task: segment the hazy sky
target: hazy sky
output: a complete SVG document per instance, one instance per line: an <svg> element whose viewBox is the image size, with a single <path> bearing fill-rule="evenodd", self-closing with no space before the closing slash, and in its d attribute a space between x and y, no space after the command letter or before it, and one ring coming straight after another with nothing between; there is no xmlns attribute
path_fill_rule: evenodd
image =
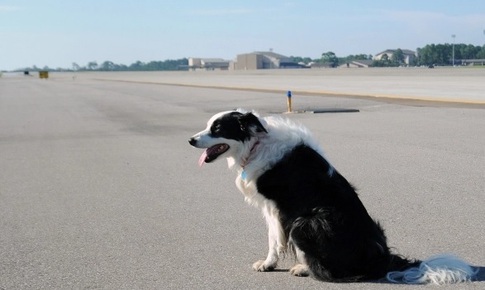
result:
<svg viewBox="0 0 485 290"><path fill-rule="evenodd" d="M364 53L374 55L388 48L415 49L433 43L453 43L452 34L456 35L455 42L477 45L485 45L485 0L410 0L402 1L384 0L290 0L286 1L266 0L222 1L208 0L0 0L0 70L8 70L30 66L71 68L74 62L84 67L90 60L100 63L107 60L128 65L138 60L143 62L190 57L216 57L232 60L238 54L272 49L279 54L317 58L324 52L333 51L339 56Z"/></svg>

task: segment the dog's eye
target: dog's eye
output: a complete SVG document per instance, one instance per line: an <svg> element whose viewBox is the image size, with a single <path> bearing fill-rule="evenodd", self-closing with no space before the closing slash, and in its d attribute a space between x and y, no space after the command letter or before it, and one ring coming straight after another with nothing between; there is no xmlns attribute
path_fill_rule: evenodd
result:
<svg viewBox="0 0 485 290"><path fill-rule="evenodd" d="M214 134L216 134L220 132L222 128L223 127L219 124L214 124L211 129L211 133Z"/></svg>

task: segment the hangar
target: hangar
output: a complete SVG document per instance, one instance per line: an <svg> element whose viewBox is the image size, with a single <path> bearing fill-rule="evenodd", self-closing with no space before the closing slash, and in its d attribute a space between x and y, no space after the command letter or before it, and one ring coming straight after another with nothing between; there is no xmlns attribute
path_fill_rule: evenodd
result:
<svg viewBox="0 0 485 290"><path fill-rule="evenodd" d="M255 52L244 54L237 55L237 59L234 68L237 70L244 70L267 69L292 68L299 68L303 67L300 64L296 63L290 58L286 56L269 51L270 52Z"/></svg>

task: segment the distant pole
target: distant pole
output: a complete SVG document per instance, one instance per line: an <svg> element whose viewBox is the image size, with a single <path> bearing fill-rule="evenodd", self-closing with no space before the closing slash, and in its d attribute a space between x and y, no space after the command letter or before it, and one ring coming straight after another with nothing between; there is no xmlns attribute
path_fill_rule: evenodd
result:
<svg viewBox="0 0 485 290"><path fill-rule="evenodd" d="M455 64L455 47L454 49L455 43L455 39L456 35L454 34L451 35L453 39L452 50L452 65L454 68Z"/></svg>
<svg viewBox="0 0 485 290"><path fill-rule="evenodd" d="M287 91L287 112L290 113L292 112L292 103L291 99L292 97L292 93L291 91Z"/></svg>

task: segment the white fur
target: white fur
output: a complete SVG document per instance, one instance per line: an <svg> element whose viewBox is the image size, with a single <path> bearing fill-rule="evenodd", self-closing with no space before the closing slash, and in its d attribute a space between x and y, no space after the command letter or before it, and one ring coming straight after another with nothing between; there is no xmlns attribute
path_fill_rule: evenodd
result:
<svg viewBox="0 0 485 290"><path fill-rule="evenodd" d="M262 118L253 112L257 116L267 132L250 140L241 151L241 155L227 156L229 168L236 169L239 173L236 179L236 184L239 190L244 194L246 202L261 209L267 223L269 248L267 258L253 264L253 269L259 271L264 271L275 268L279 256L287 250L288 241L278 218L279 212L274 202L268 200L262 195L258 193L255 182L259 176L269 169L276 163L282 159L284 155L300 144L304 144L314 149L323 156L323 151L311 134L308 129L295 123L288 119L274 116ZM290 272L294 275L299 276L304 276L308 275L308 267L305 263L302 252L301 262ZM240 165L245 163L243 159L250 155L248 162L244 167ZM259 142L253 153L251 154L251 150L256 142ZM240 176L244 170L245 174L245 180ZM328 173L330 176L333 172L332 166Z"/></svg>
<svg viewBox="0 0 485 290"><path fill-rule="evenodd" d="M235 140L223 138L215 138L210 135L210 128L213 122L218 118L225 114L226 114L232 111L225 111L227 112L222 112L215 115L208 120L206 129L203 130L193 136L194 139L197 140L197 147L202 148L207 148L220 143L224 143L229 145L230 149L222 155L240 155L242 149L239 142Z"/></svg>
<svg viewBox="0 0 485 290"><path fill-rule="evenodd" d="M246 169L247 173L252 167L255 172L260 174L273 166L277 162L287 153L300 144L304 144L312 148L323 156L324 156L323 150L320 147L308 129L288 119L275 116L264 117L259 119L268 132L259 139L260 144L258 149L253 157L249 168Z"/></svg>
<svg viewBox="0 0 485 290"><path fill-rule="evenodd" d="M245 201L261 209L268 228L268 253L266 259L258 261L253 264L253 269L257 271L265 271L273 269L276 267L280 255L286 251L287 247L287 239L280 222L279 221L279 212L274 202L265 198L264 196L258 193L254 179L249 179L243 180L240 173L236 179L236 185L245 197Z"/></svg>
<svg viewBox="0 0 485 290"><path fill-rule="evenodd" d="M263 271L270 270L275 268L279 259L279 256L285 252L287 243L284 233L278 218L278 211L275 206L273 202L268 201L262 209L262 211L268 226L268 243L269 249L268 254L265 260L259 261L253 264L253 269L257 271Z"/></svg>
<svg viewBox="0 0 485 290"><path fill-rule="evenodd" d="M261 209L268 228L268 243L269 249L266 259L257 261L253 265L253 269L257 271L267 271L275 268L279 258L287 249L289 241L285 234L279 219L279 210L274 202L265 198L257 189L256 184L258 177L271 168L296 146L303 144L309 146L325 158L324 153L308 129L286 118L272 116L261 118L253 111L268 133L261 133L253 132L255 136L244 142L223 138L214 138L210 133L211 126L214 121L224 115L234 111L225 111L215 115L208 121L206 129L194 135L192 139L197 141L195 147L206 148L222 143L228 144L230 148L220 156L227 158L228 167L237 171L236 185L243 194L246 202ZM443 255L431 258L422 262L419 267L411 268L401 272L397 271L389 272L386 277L388 281L396 283L417 284L431 283L439 285L468 281L478 273L478 269L474 269L465 262L451 255ZM293 248L299 263L291 269L290 273L296 276L306 276L310 273L305 257L305 253L296 247ZM326 173L331 177L336 170L329 164L330 170ZM243 114L248 112L241 110L237 110Z"/></svg>
<svg viewBox="0 0 485 290"><path fill-rule="evenodd" d="M305 254L305 253L298 248L299 247L294 246L296 257L299 262L299 264L297 264L293 267L290 269L290 273L295 276L309 276L310 272L309 267L306 261Z"/></svg>
<svg viewBox="0 0 485 290"><path fill-rule="evenodd" d="M323 151L308 129L286 118L282 118L277 116L271 116L262 118L258 116L262 124L268 132L250 140L241 151L241 155L227 156L229 168L238 170L239 176L244 169L246 176L246 186L257 179L263 173L272 167L276 163L281 160L284 155L300 144L304 144L312 148L321 155L324 156ZM243 169L241 166L245 157L248 155L255 142L259 142L255 151L250 157L250 161ZM254 205L258 206L258 199L252 200L255 195L246 196L248 202ZM332 175L334 169L331 166L328 174ZM236 184L242 181L236 180Z"/></svg>
<svg viewBox="0 0 485 290"><path fill-rule="evenodd" d="M261 133L253 132L255 136L244 142L223 138L214 138L210 133L211 126L214 121L224 115L234 111L227 111L216 114L208 121L206 129L194 135L192 139L197 141L195 147L206 148L222 143L228 144L230 147L222 156L227 158L228 167L237 171L236 185L243 194L246 202L261 209L268 228L268 243L269 249L266 259L258 261L253 264L253 269L257 271L267 271L275 268L280 255L286 252L289 241L285 234L279 219L279 210L274 202L265 198L257 189L256 184L258 177L271 168L296 146L304 144L310 147L324 157L323 151L318 145L310 132L304 127L295 123L288 119L274 116L261 118L253 111L268 133ZM441 285L468 281L478 273L478 269L474 269L462 260L450 255L443 255L431 258L422 262L419 267L411 268L401 272L397 271L389 272L386 277L388 281L396 283L417 284L431 283ZM306 276L310 274L304 253L295 246L294 250L298 263L289 272L296 276ZM331 165L327 175L332 176L335 170ZM237 110L243 114L247 111Z"/></svg>
<svg viewBox="0 0 485 290"><path fill-rule="evenodd" d="M457 257L450 255L439 255L424 261L417 267L410 268L403 271L399 271L389 272L386 277L389 282L411 284L425 284L429 283L437 285L451 284L470 281L470 279L478 273L478 269L475 269Z"/></svg>
<svg viewBox="0 0 485 290"><path fill-rule="evenodd" d="M228 167L237 171L236 185L243 194L246 202L261 209L268 228L268 243L269 249L266 259L258 261L252 265L256 271L267 271L275 268L280 255L286 252L288 244L287 238L279 221L279 212L273 201L267 199L257 191L256 184L258 177L282 159L284 155L300 144L304 144L312 148L323 156L323 152L309 130L302 126L297 124L286 118L271 116L263 118L259 117L257 113L251 112L259 118L259 120L268 133L255 133L256 136L245 142L241 142L223 138L214 138L210 136L210 127L215 120L232 111L227 111L216 114L208 120L206 129L193 136L197 141L198 146L206 148L221 143L227 143L231 148L220 157L227 157ZM304 263L303 255L299 265L294 271L294 275L304 275L308 272L308 268ZM328 173L330 176L333 172L332 166ZM245 178L241 178L244 170ZM242 110L237 110L242 113L247 113Z"/></svg>
<svg viewBox="0 0 485 290"><path fill-rule="evenodd" d="M229 168L238 170L240 175L243 169L245 170L248 182L255 180L263 173L270 168L297 145L304 144L310 147L323 156L323 151L307 128L288 119L277 116L270 116L262 118L255 112L251 112L257 116L262 124L268 132L266 133L261 133L244 143L229 139L221 138L215 138L210 135L210 128L213 122L220 117L234 111L225 111L212 116L207 123L207 128L192 137L197 140L197 147L202 148L206 148L219 143L225 143L229 145L230 149L220 157L226 156ZM248 163L246 159L250 154L252 148L256 142L259 142L256 149L251 155ZM334 170L332 166L328 173L330 176ZM246 111L239 109L238 111L242 113L246 113ZM247 165L243 168L243 164Z"/></svg>

